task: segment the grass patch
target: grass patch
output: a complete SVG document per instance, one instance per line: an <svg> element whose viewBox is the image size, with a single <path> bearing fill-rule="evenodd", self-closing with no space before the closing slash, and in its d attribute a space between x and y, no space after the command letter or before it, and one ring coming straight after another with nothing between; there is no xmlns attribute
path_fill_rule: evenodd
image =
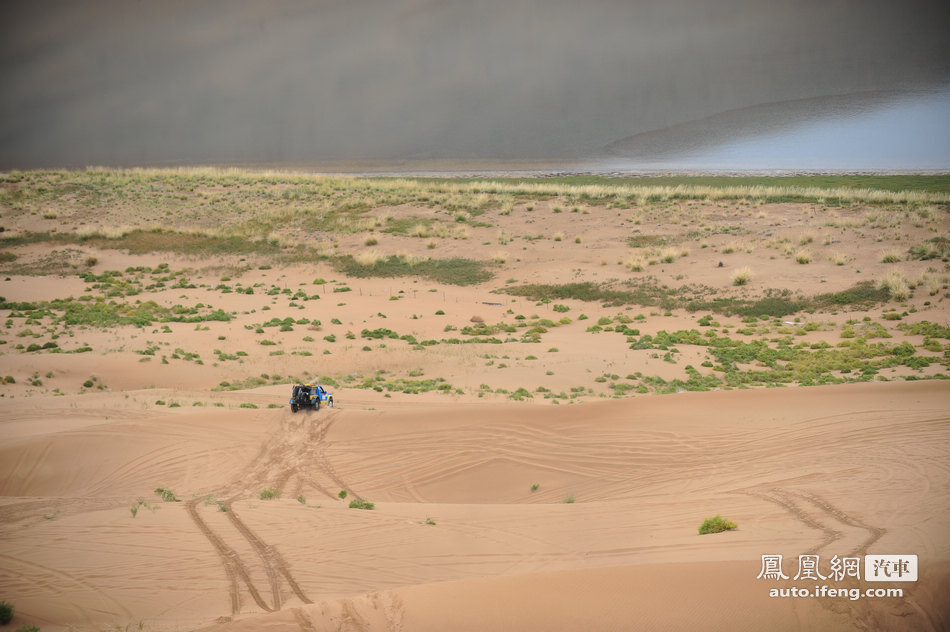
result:
<svg viewBox="0 0 950 632"><path fill-rule="evenodd" d="M180 502L180 499L178 499L173 491L169 489L160 488L156 488L153 492L157 495L165 502Z"/></svg>
<svg viewBox="0 0 950 632"><path fill-rule="evenodd" d="M259 492L259 498L262 500L268 500L278 498L280 493L279 491L272 488L265 488Z"/></svg>
<svg viewBox="0 0 950 632"><path fill-rule="evenodd" d="M786 290L766 290L765 296L757 299L719 298L707 299L704 295L709 289L685 286L678 288L665 288L647 280L627 282L631 290L618 290L590 282L562 284L534 284L503 288L497 291L538 301L550 301L571 299L592 302L599 302L607 306L635 305L644 306L656 306L666 309L684 308L690 311L709 311L726 315L759 316L784 316L804 310L835 309L846 306L865 309L888 300L890 295L886 287L876 287L871 281L861 282L845 291L817 295L812 297L796 297Z"/></svg>
<svg viewBox="0 0 950 632"><path fill-rule="evenodd" d="M373 510L375 506L374 503L367 501L363 499L358 498L353 500L349 504L349 508L356 509Z"/></svg>
<svg viewBox="0 0 950 632"><path fill-rule="evenodd" d="M413 260L396 256L380 257L373 261L361 261L351 255L343 255L332 260L335 269L348 277L361 278L379 277L388 278L415 276L442 283L463 286L483 283L493 278L489 263L462 258Z"/></svg>
<svg viewBox="0 0 950 632"><path fill-rule="evenodd" d="M724 519L718 513L715 517L706 519L699 528L699 534L702 535L722 532L728 530L733 530L738 528L737 523Z"/></svg>

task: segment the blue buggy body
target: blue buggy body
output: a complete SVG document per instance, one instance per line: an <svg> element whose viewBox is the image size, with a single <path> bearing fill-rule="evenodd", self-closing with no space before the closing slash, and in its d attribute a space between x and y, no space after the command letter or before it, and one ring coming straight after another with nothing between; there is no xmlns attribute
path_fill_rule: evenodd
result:
<svg viewBox="0 0 950 632"><path fill-rule="evenodd" d="M312 408L318 411L322 405L333 407L333 395L322 386L313 384L298 384L293 386L292 395L290 399L291 412L295 413L302 408Z"/></svg>

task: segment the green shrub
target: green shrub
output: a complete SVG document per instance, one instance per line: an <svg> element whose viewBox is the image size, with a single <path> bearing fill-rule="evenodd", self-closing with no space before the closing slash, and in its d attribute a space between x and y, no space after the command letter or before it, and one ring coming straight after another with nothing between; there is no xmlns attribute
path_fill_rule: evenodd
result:
<svg viewBox="0 0 950 632"><path fill-rule="evenodd" d="M273 499L279 497L279 491L271 488L266 488L260 491L259 496L261 500L268 500Z"/></svg>
<svg viewBox="0 0 950 632"><path fill-rule="evenodd" d="M156 488L154 491L155 494L161 497L164 502L180 502L180 499L178 499L172 490L168 489L160 488Z"/></svg>
<svg viewBox="0 0 950 632"><path fill-rule="evenodd" d="M706 519L699 528L699 534L702 535L713 533L718 533L727 530L732 530L737 529L737 524L734 522L726 520L717 514L715 517Z"/></svg>
<svg viewBox="0 0 950 632"><path fill-rule="evenodd" d="M30 624L25 624L17 628L15 632L40 632L40 627Z"/></svg>
<svg viewBox="0 0 950 632"><path fill-rule="evenodd" d="M347 497L348 493L346 490L341 490L338 495L338 496L340 499L344 499Z"/></svg>
<svg viewBox="0 0 950 632"><path fill-rule="evenodd" d="M374 509L374 503L361 499L354 499L349 503L349 508L361 509L370 510Z"/></svg>
<svg viewBox="0 0 950 632"><path fill-rule="evenodd" d="M6 625L12 620L14 611L14 606L6 601L2 601L0 604L0 625Z"/></svg>

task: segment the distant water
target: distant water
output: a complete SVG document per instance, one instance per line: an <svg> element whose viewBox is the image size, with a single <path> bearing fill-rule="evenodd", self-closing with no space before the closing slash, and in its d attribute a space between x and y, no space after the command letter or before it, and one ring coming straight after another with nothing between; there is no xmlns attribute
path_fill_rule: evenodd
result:
<svg viewBox="0 0 950 632"><path fill-rule="evenodd" d="M853 108L852 112L841 112L788 126L777 125L778 131L743 135L741 126L734 132L735 140L725 139L714 145L692 150L684 147L677 154L664 156L658 161L640 158L637 166L677 169L709 170L950 170L950 86L940 91L924 94L908 95L884 104Z"/></svg>

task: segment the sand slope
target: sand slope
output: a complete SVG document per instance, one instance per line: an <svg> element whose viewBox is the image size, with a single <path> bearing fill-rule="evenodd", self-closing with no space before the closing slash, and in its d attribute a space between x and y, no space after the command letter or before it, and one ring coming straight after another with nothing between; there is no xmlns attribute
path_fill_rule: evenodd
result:
<svg viewBox="0 0 950 632"><path fill-rule="evenodd" d="M292 415L288 409L192 408L154 410L136 403L154 393L100 394L32 402L6 399L0 417L0 542L0 596L17 604L17 621L35 622L46 630L99 629L130 624L156 630L193 629L214 624L216 630L661 629L944 629L950 622L945 599L950 555L950 390L939 381L671 395L559 407L426 403L363 411L356 406ZM766 592L777 583L757 580L762 554L820 554L822 559L867 553L917 553L925 570L902 599L770 599ZM738 523L740 530L700 537L695 528L717 512ZM355 495L377 503L373 512L347 508ZM265 405L277 397L264 390L239 395ZM155 487L173 489L181 502L163 502L153 493ZM279 499L260 500L265 487L281 490ZM141 497L147 502L133 517L129 507Z"/></svg>

